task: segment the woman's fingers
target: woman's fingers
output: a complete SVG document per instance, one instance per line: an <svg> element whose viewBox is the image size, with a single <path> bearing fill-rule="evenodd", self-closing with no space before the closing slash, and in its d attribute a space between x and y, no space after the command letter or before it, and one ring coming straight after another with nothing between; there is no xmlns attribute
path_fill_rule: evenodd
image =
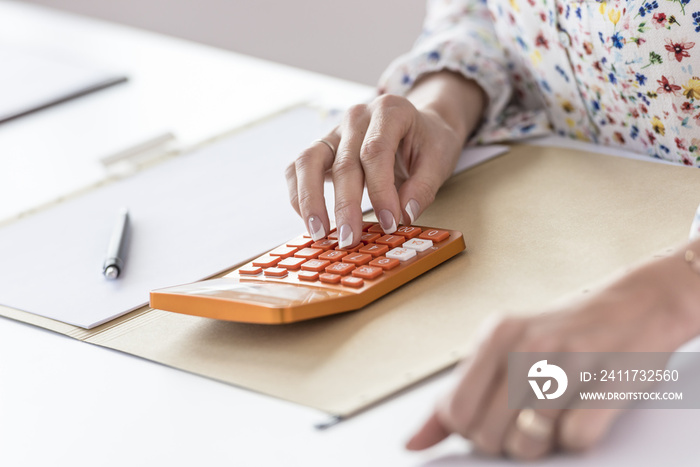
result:
<svg viewBox="0 0 700 467"><path fill-rule="evenodd" d="M442 424L437 414L438 413L433 413L407 443L405 447L409 450L421 450L426 449L440 442L451 434Z"/></svg>
<svg viewBox="0 0 700 467"><path fill-rule="evenodd" d="M362 234L362 195L365 184L379 222L385 233L394 233L401 222L411 224L426 207L431 204L439 187L449 175L454 162L455 147L459 146L445 125L436 116L421 113L405 98L385 94L367 105L357 105L347 111L342 124L324 139L329 143L316 142L299 156L293 165L288 168L286 176L291 204L304 220L312 237L318 239L328 234L330 226L323 196L324 177L331 172L335 190L335 212L340 247L348 247L358 243ZM410 162L408 177L399 192L395 184L396 152L401 151L402 162Z"/></svg>
<svg viewBox="0 0 700 467"><path fill-rule="evenodd" d="M409 225L414 223L423 210L432 203L438 190L447 177L443 175L444 170L440 164L436 164L434 159L426 158L421 158L416 164L412 174L401 186L398 192L401 208L403 211L403 218L404 224Z"/></svg>
<svg viewBox="0 0 700 467"><path fill-rule="evenodd" d="M416 130L416 134L413 139L422 142L412 147L402 146L400 157L397 162L397 167L404 178L399 190L400 205L403 212L404 223L408 225L414 223L423 210L429 206L434 200L437 192L441 186L452 174L462 147L462 143L448 126L434 114L429 112L423 114L423 125Z"/></svg>
<svg viewBox="0 0 700 467"><path fill-rule="evenodd" d="M489 394L490 398L484 401L485 409L481 411L479 419L472 422L473 428L467 428L467 433L480 451L487 454L495 456L500 455L504 452L504 444L507 432L516 415L515 411L508 408L508 390L505 378L505 372L502 368L501 375L492 387L492 394Z"/></svg>
<svg viewBox="0 0 700 467"><path fill-rule="evenodd" d="M507 354L512 344L519 338L523 328L521 319L509 318L500 321L487 332L473 358L457 369L461 374L460 380L453 390L438 406L438 413L443 424L446 428L463 436L469 438L475 422L489 415L483 415L502 372L505 367L503 363L507 360Z"/></svg>
<svg viewBox="0 0 700 467"><path fill-rule="evenodd" d="M558 418L563 411L557 410L545 410L523 409L517 413L509 427L504 440L504 450L510 457L521 460L532 460L540 458L548 454L555 449L557 442L556 438L557 434Z"/></svg>
<svg viewBox="0 0 700 467"><path fill-rule="evenodd" d="M286 168L285 175L287 183L289 200L294 210L301 216L298 200L298 192L296 170L296 161L294 161Z"/></svg>
<svg viewBox="0 0 700 467"><path fill-rule="evenodd" d="M384 232L388 234L395 232L401 220L401 209L398 195L394 182L394 168L396 152L412 126L416 112L415 108L405 99L390 95L384 95L374 101L371 120L360 153L360 159L365 176L368 193L377 217Z"/></svg>
<svg viewBox="0 0 700 467"><path fill-rule="evenodd" d="M362 235L362 210L361 205L364 186L364 174L359 155L371 117L368 107L364 105L358 105L348 110L341 126L342 137L332 170L332 174L335 191L335 215L338 232L339 247L343 248L355 245Z"/></svg>
<svg viewBox="0 0 700 467"><path fill-rule="evenodd" d="M336 148L341 140L337 128L323 139L329 142L316 141L300 155L288 169L286 174L290 195L290 200L293 206L304 220L310 235L315 240L325 237L330 231L330 224L326 208L324 193L324 182L325 174L332 166L335 156L329 144Z"/></svg>

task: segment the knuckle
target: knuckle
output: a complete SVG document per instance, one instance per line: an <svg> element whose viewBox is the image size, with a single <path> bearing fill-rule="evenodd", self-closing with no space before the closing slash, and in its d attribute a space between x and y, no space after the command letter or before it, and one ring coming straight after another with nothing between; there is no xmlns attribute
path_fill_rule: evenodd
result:
<svg viewBox="0 0 700 467"><path fill-rule="evenodd" d="M313 203L313 194L307 190L300 190L297 196L297 200L301 213L305 213L309 212L311 207Z"/></svg>
<svg viewBox="0 0 700 467"><path fill-rule="evenodd" d="M347 122L352 122L366 117L368 109L367 104L357 104L352 106L346 111L344 119Z"/></svg>
<svg viewBox="0 0 700 467"><path fill-rule="evenodd" d="M299 202L299 199L297 194L295 193L293 194L291 194L289 198L290 204L294 207L298 206Z"/></svg>
<svg viewBox="0 0 700 467"><path fill-rule="evenodd" d="M299 201L298 197L295 192L295 194L290 195L290 196L289 200L291 205L295 210L299 210Z"/></svg>
<svg viewBox="0 0 700 467"><path fill-rule="evenodd" d="M350 200L344 197L336 200L335 207L336 218L347 218L347 215L355 208L356 204Z"/></svg>
<svg viewBox="0 0 700 467"><path fill-rule="evenodd" d="M409 103L409 101L403 97L393 94L383 94L375 99L374 103L375 103L377 107L385 109L400 107L402 107Z"/></svg>
<svg viewBox="0 0 700 467"><path fill-rule="evenodd" d="M334 163L332 167L332 174L334 179L339 178L344 178L360 169L359 165L356 161L349 157L338 157Z"/></svg>
<svg viewBox="0 0 700 467"><path fill-rule="evenodd" d="M309 169L313 162L313 156L310 150L308 149L300 154L297 158L294 163L294 167L297 172L302 172Z"/></svg>
<svg viewBox="0 0 700 467"><path fill-rule="evenodd" d="M394 185L389 183L383 184L379 181L367 182L367 191L370 200L373 206L380 206L380 203L390 203L398 196ZM396 221L398 222L399 217L395 217Z"/></svg>
<svg viewBox="0 0 700 467"><path fill-rule="evenodd" d="M387 155L388 151L391 151L390 147L380 136L368 136L363 143L360 154L360 159L363 164L370 164Z"/></svg>

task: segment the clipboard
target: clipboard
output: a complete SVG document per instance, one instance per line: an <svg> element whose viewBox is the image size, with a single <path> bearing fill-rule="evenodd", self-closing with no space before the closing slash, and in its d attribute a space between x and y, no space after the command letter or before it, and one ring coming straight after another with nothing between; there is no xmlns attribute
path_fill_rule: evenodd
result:
<svg viewBox="0 0 700 467"><path fill-rule="evenodd" d="M122 74L98 69L90 65L77 62L67 57L56 56L48 51L32 50L5 46L0 48L0 63L3 63L3 72L0 78L0 124L62 103L127 81L127 77Z"/></svg>
<svg viewBox="0 0 700 467"><path fill-rule="evenodd" d="M348 417L450 366L469 354L478 324L495 313L533 314L562 296L582 294L633 264L670 252L669 248L684 242L700 196L700 170L619 158L573 150L517 144L506 154L453 177L441 189L434 204L421 216L420 222L463 231L468 250L362 310L288 326L266 326L224 322L142 308L93 329L87 330L5 307L0 308L1 315L88 342L314 408L339 417Z"/></svg>

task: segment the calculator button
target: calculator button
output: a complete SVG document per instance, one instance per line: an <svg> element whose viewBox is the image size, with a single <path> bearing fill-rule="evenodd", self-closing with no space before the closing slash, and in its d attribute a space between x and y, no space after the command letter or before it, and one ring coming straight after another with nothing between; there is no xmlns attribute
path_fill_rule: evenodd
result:
<svg viewBox="0 0 700 467"><path fill-rule="evenodd" d="M285 258L280 261L277 265L277 267L281 267L290 270L298 270L303 263L308 260L304 258L289 257L291 258Z"/></svg>
<svg viewBox="0 0 700 467"><path fill-rule="evenodd" d="M365 281L361 278L357 277L343 277L341 280L342 285L352 287L359 288L363 286Z"/></svg>
<svg viewBox="0 0 700 467"><path fill-rule="evenodd" d="M338 243L338 241L337 240L329 239L323 239L312 244L310 248L317 248L326 251L336 247Z"/></svg>
<svg viewBox="0 0 700 467"><path fill-rule="evenodd" d="M360 248L364 246L364 243L360 242L358 244L352 247L338 248L336 248L336 250L343 251L349 253L357 252Z"/></svg>
<svg viewBox="0 0 700 467"><path fill-rule="evenodd" d="M429 229L420 234L418 238L422 239L431 240L434 242L440 242L449 238L449 232L443 230L433 229Z"/></svg>
<svg viewBox="0 0 700 467"><path fill-rule="evenodd" d="M298 249L294 247L284 246L280 246L269 252L269 255L274 256L278 256L282 258L286 258L291 257L294 253L298 251Z"/></svg>
<svg viewBox="0 0 700 467"><path fill-rule="evenodd" d="M387 252L386 257L389 258L397 259L400 261L406 261L416 256L416 251L412 249L404 248L395 248Z"/></svg>
<svg viewBox="0 0 700 467"><path fill-rule="evenodd" d="M383 270L387 271L399 266L400 262L398 259L392 258L383 257L379 257L372 260L369 265L377 267L381 267Z"/></svg>
<svg viewBox="0 0 700 467"><path fill-rule="evenodd" d="M298 273L298 277L300 280L309 281L314 281L318 280L319 276L319 272L309 271L301 271Z"/></svg>
<svg viewBox="0 0 700 467"><path fill-rule="evenodd" d="M338 240L339 235L338 231L335 231L331 233L327 236L328 239L337 240Z"/></svg>
<svg viewBox="0 0 700 467"><path fill-rule="evenodd" d="M408 248L413 249L419 252L425 251L432 247L434 243L430 240L418 239L412 239L402 244L402 248Z"/></svg>
<svg viewBox="0 0 700 467"><path fill-rule="evenodd" d="M412 226L401 226L397 229L396 234L400 235L408 239L411 239L419 235L422 231L420 228Z"/></svg>
<svg viewBox="0 0 700 467"><path fill-rule="evenodd" d="M398 235L386 235L376 240L376 244L382 244L387 245L392 248L400 247L405 241L405 237Z"/></svg>
<svg viewBox="0 0 700 467"><path fill-rule="evenodd" d="M265 268L272 267L276 265L281 259L279 256L273 256L265 255L253 261L253 266Z"/></svg>
<svg viewBox="0 0 700 467"><path fill-rule="evenodd" d="M379 224L373 224L367 231L371 233L377 233L384 234L384 231Z"/></svg>
<svg viewBox="0 0 700 467"><path fill-rule="evenodd" d="M347 252L338 250L329 250L331 251L326 251L320 255L319 255L317 259L333 261L331 262L339 261L345 256L348 254Z"/></svg>
<svg viewBox="0 0 700 467"><path fill-rule="evenodd" d="M285 277L288 273L287 269L275 267L271 267L264 270L264 274L265 276L276 277Z"/></svg>
<svg viewBox="0 0 700 467"><path fill-rule="evenodd" d="M382 236L378 233L366 233L362 235L361 240L362 241L366 243L372 243L376 241L376 240Z"/></svg>
<svg viewBox="0 0 700 467"><path fill-rule="evenodd" d="M363 222L362 232L366 232L376 223L371 222Z"/></svg>
<svg viewBox="0 0 700 467"><path fill-rule="evenodd" d="M313 259L308 261L301 265L302 270L319 272L324 270L329 264L330 266L330 261L324 260Z"/></svg>
<svg viewBox="0 0 700 467"><path fill-rule="evenodd" d="M319 275L319 277L320 281L325 283L336 284L340 282L342 276L335 274L328 273L324 273Z"/></svg>
<svg viewBox="0 0 700 467"><path fill-rule="evenodd" d="M344 276L352 272L355 268L354 264L339 262L337 262L330 265L325 268L325 272L339 275Z"/></svg>
<svg viewBox="0 0 700 467"><path fill-rule="evenodd" d="M296 257L309 259L313 259L319 256L323 251L323 250L316 248L303 248L293 255Z"/></svg>
<svg viewBox="0 0 700 467"><path fill-rule="evenodd" d="M262 268L261 267L251 266L245 266L238 269L239 274L248 275L257 275L261 273L262 272Z"/></svg>
<svg viewBox="0 0 700 467"><path fill-rule="evenodd" d="M358 252L372 255L373 257L377 257L382 255L386 253L390 248L386 245L371 244L359 249Z"/></svg>
<svg viewBox="0 0 700 467"><path fill-rule="evenodd" d="M343 257L342 262L354 264L360 266L368 263L372 259L372 255L361 253L353 253Z"/></svg>
<svg viewBox="0 0 700 467"><path fill-rule="evenodd" d="M379 267L367 266L362 266L351 272L354 277L358 277L366 279L374 279L378 277L383 274L383 269Z"/></svg>
<svg viewBox="0 0 700 467"><path fill-rule="evenodd" d="M312 244L313 240L309 238L304 237L300 237L286 243L286 245L290 247L300 248L305 248Z"/></svg>

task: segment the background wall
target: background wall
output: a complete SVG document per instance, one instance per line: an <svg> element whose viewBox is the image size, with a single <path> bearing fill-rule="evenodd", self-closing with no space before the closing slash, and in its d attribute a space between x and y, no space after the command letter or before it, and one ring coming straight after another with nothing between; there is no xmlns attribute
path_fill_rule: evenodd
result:
<svg viewBox="0 0 700 467"><path fill-rule="evenodd" d="M187 39L367 84L375 84L380 74L392 59L408 50L419 33L425 9L425 0L163 0L24 0L32 3L41 4Z"/></svg>

